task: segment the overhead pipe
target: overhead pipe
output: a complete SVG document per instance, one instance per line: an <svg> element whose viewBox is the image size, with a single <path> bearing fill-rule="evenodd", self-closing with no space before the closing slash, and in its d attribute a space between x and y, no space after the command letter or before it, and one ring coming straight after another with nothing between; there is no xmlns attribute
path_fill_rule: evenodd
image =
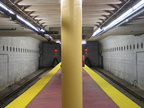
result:
<svg viewBox="0 0 144 108"><path fill-rule="evenodd" d="M131 11L132 10L132 12L131 12L132 14L129 13L131 15L127 16L123 16L125 17L127 18L121 20L121 22L116 22L120 20L120 17L122 17L122 16L116 17L114 21L111 20L113 20L112 16L113 17L117 14L118 14L120 10L122 10L123 7L127 6L127 5L130 1L130 0L127 2L115 13L106 21L96 30L95 31L92 36L96 36L100 35L116 26L119 26L127 22L133 18L134 17L142 13L143 11L144 13L144 6L143 4L141 8L140 6L138 10L134 9L133 8L136 6L132 3L133 4L129 6L130 7L132 7L128 9L127 7L127 11L126 12ZM144 2L143 0L141 0L134 2L136 4L137 2L137 4L141 2ZM125 12L120 12L120 14L124 15L125 13Z"/></svg>
<svg viewBox="0 0 144 108"><path fill-rule="evenodd" d="M9 17L13 20L15 20L24 25L35 32L39 34L37 35L40 35L47 39L49 41L53 40L52 39L52 37L46 33L49 33L47 32L46 31L45 29L40 26L31 18L18 7L14 4L11 4L17 7L15 8L17 8L27 16L34 22L32 23L28 20L26 19L22 16L17 13L19 12L16 12L9 7L5 5L1 0L0 2L0 10L5 14L9 16L11 16Z"/></svg>
<svg viewBox="0 0 144 108"><path fill-rule="evenodd" d="M14 3L10 0L7 0L14 6L21 12L30 19L34 22L40 27L41 27L40 24L39 24L34 20L32 19L34 18L32 18L28 15L21 9Z"/></svg>
<svg viewBox="0 0 144 108"><path fill-rule="evenodd" d="M58 34L58 31L50 31L44 30L45 26L43 26L44 22L40 24L38 22L42 20L43 19L41 19L37 21L33 20L33 18L28 15L21 9L13 2L10 0L8 1L18 9L25 15L39 26L41 32L43 33L38 33L39 35L43 35L44 36L46 34ZM50 38L52 38L51 36ZM36 17L37 17L37 16L36 15ZM47 26L47 25L46 24L46 26ZM41 31L41 30L42 30L43 31Z"/></svg>
<svg viewBox="0 0 144 108"><path fill-rule="evenodd" d="M127 0L127 2L126 2L113 14L109 17L108 18L102 25L99 26L102 26L110 20L113 19L111 18L115 16L113 15L116 15L122 8L123 10L123 6L124 7L132 0Z"/></svg>

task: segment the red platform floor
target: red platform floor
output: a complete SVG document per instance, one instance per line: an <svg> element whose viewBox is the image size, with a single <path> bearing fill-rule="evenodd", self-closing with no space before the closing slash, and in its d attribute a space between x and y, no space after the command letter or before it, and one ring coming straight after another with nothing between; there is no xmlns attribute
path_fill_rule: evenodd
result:
<svg viewBox="0 0 144 108"><path fill-rule="evenodd" d="M40 92L36 96L27 106L26 108L61 108L62 104L61 106L61 70L59 70L54 76ZM119 108L113 101L94 81L85 71L84 69L83 72L83 108Z"/></svg>

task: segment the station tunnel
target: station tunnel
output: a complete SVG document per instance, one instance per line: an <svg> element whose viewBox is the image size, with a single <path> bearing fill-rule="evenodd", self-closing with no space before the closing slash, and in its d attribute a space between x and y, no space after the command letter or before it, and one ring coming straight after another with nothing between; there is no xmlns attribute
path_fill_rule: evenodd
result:
<svg viewBox="0 0 144 108"><path fill-rule="evenodd" d="M33 0L0 0L0 108L143 108L144 106L144 36L144 0Z"/></svg>

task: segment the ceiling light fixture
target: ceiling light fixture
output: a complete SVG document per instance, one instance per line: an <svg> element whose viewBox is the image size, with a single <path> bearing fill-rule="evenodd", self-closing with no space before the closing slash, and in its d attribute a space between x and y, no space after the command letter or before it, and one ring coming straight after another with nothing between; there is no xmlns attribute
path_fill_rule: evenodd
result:
<svg viewBox="0 0 144 108"><path fill-rule="evenodd" d="M85 40L82 40L82 43L83 45L87 43Z"/></svg>
<svg viewBox="0 0 144 108"><path fill-rule="evenodd" d="M82 40L82 43L83 45L86 44L88 43L84 40ZM60 40L56 40L55 42L61 44L61 41Z"/></svg>
<svg viewBox="0 0 144 108"><path fill-rule="evenodd" d="M41 32L47 32L43 29L40 29Z"/></svg>
<svg viewBox="0 0 144 108"><path fill-rule="evenodd" d="M129 21L131 19L137 15L139 15L137 14L136 13L142 9L143 9L139 14L142 13L144 10L143 8L144 8L144 0L140 0L140 1L125 12L113 21L108 24L109 25L103 26L99 28L95 31L94 32L92 35L92 37L95 36L97 36L112 28L116 26L119 26L124 23ZM136 15L134 15L135 13Z"/></svg>
<svg viewBox="0 0 144 108"><path fill-rule="evenodd" d="M51 36L48 34L44 34L44 37L48 39L52 39L51 40L53 39L52 36Z"/></svg>
<svg viewBox="0 0 144 108"><path fill-rule="evenodd" d="M99 34L103 31L101 28L98 28L93 34L92 36L95 36Z"/></svg>
<svg viewBox="0 0 144 108"><path fill-rule="evenodd" d="M56 43L61 44L61 41L59 40L57 40Z"/></svg>
<svg viewBox="0 0 144 108"><path fill-rule="evenodd" d="M25 19L18 15L16 15L17 19L21 21L33 29L38 32L39 31L38 28L37 28L29 22L25 20Z"/></svg>
<svg viewBox="0 0 144 108"><path fill-rule="evenodd" d="M16 13L11 9L3 3L1 1L0 4L0 11L8 15L9 16L11 17L9 18L13 18L11 19L16 20L21 23L32 29L34 31L43 36L47 39L52 39L52 37L45 32L47 31L43 29L43 28L35 26L29 21L20 15Z"/></svg>
<svg viewBox="0 0 144 108"><path fill-rule="evenodd" d="M17 20L21 21L34 30L38 32L39 32L38 28L33 25L28 21L23 18L19 15L16 15L16 13L15 13L8 7L1 2L0 3L0 7L4 10L10 14L10 16L13 15L17 16L16 17Z"/></svg>
<svg viewBox="0 0 144 108"><path fill-rule="evenodd" d="M2 3L0 1L0 7L5 10L11 14L14 14L14 12L7 7Z"/></svg>

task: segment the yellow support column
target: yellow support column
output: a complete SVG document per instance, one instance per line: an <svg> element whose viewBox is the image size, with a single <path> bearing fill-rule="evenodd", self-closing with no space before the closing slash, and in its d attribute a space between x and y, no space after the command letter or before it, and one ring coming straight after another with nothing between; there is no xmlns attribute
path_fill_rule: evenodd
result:
<svg viewBox="0 0 144 108"><path fill-rule="evenodd" d="M82 0L61 0L61 20L62 27L61 25L62 45L62 108L82 108L82 47L81 43L82 39Z"/></svg>

